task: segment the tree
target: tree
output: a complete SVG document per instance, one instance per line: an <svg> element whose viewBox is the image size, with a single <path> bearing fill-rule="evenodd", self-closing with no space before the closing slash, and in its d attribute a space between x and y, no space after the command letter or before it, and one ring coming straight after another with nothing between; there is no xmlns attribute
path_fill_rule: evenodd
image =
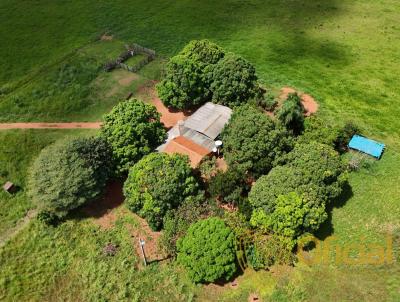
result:
<svg viewBox="0 0 400 302"><path fill-rule="evenodd" d="M268 172L272 167L275 160L291 149L291 140L286 130L273 122L267 115L255 108L247 104L234 109L233 113L229 122L225 127L221 135L224 145L223 151L225 158L230 166L239 166L241 170L250 172L253 176L257 177Z"/></svg>
<svg viewBox="0 0 400 302"><path fill-rule="evenodd" d="M283 103L282 107L278 110L277 114L277 118L287 129L291 131L296 135L300 134L304 129L304 108L301 102L301 99L296 92L293 94L289 94L287 99Z"/></svg>
<svg viewBox="0 0 400 302"><path fill-rule="evenodd" d="M285 195L279 195L276 200L275 207L271 213L267 213L261 209L258 209L253 212L251 219L251 224L256 227L260 228L266 232L272 232L276 235L282 237L287 244L289 249L293 249L296 243L296 239L304 233L317 230L322 223L326 220L327 216L324 204L317 206L312 202L310 202L306 196L298 194L294 192L291 192Z"/></svg>
<svg viewBox="0 0 400 302"><path fill-rule="evenodd" d="M228 106L236 106L245 102L255 96L258 87L255 69L248 61L239 56L232 54L227 54L224 58L217 63L211 71L211 76L209 76L212 80L210 88L213 101Z"/></svg>
<svg viewBox="0 0 400 302"><path fill-rule="evenodd" d="M101 130L101 134L112 147L114 161L116 165L117 173L122 174L126 173L131 166L132 166L145 155L149 153L166 140L166 132L160 120L160 115L154 106L147 104L135 99L122 102L115 106L110 113L104 116L104 122Z"/></svg>
<svg viewBox="0 0 400 302"><path fill-rule="evenodd" d="M207 40L194 40L189 43L179 54L171 58L167 64L165 76L162 82L157 85L158 95L166 106L181 109L187 109L196 105L200 105L209 100L211 97L209 89L210 83L209 75L208 71L212 65L217 63L224 55L224 51L217 45Z"/></svg>
<svg viewBox="0 0 400 302"><path fill-rule="evenodd" d="M161 228L164 217L168 210L176 208L183 203L186 198L196 194L198 190L198 184L193 176L188 157L178 154L170 155L163 153L153 153L146 156L133 166L124 185L124 193L128 208L142 217L146 219L152 229L157 230Z"/></svg>
<svg viewBox="0 0 400 302"><path fill-rule="evenodd" d="M104 187L110 176L113 172L113 168L112 151L110 146L104 138L100 137L89 137L87 138L78 138L71 141L71 149L76 151L82 159L84 159L88 166L92 168L94 172L94 176L96 180L100 187Z"/></svg>
<svg viewBox="0 0 400 302"><path fill-rule="evenodd" d="M167 212L163 220L163 230L159 242L164 252L171 256L175 257L177 253L176 244L177 240L185 236L190 225L201 219L215 215L216 208L215 203L208 203L204 201L204 194L199 194L192 197L188 197L183 203L183 204L176 209Z"/></svg>
<svg viewBox="0 0 400 302"><path fill-rule="evenodd" d="M346 181L346 167L344 163L337 152L330 146L312 141L306 144L297 144L293 150L286 157L287 165L296 169L297 170L302 172L303 183L311 183L319 187L318 193L320 197L330 202L341 194L343 185Z"/></svg>
<svg viewBox="0 0 400 302"><path fill-rule="evenodd" d="M42 150L42 151L31 168L29 178L29 193L33 200L41 211L47 212L60 218L66 215L69 211L97 198L103 192L108 175L108 165L109 153L107 147L101 139L89 138L90 139L81 138L83 139L61 141Z"/></svg>
<svg viewBox="0 0 400 302"><path fill-rule="evenodd" d="M231 203L238 204L242 198L242 194L245 188L245 174L234 167L233 168L229 168L226 172L218 171L217 174L210 179L209 184L208 190L211 196L223 202L227 203Z"/></svg>
<svg viewBox="0 0 400 302"><path fill-rule="evenodd" d="M339 155L332 147L315 142L311 142L307 144L297 144L293 151L287 154L285 158L286 165L282 166L277 166L270 171L267 175L260 177L252 188L249 194L249 201L253 208L262 208L266 213L270 213L274 210L276 199L279 195L284 195L293 192L300 194L304 194L317 205L330 202L340 195L342 188L346 181L346 168Z"/></svg>
<svg viewBox="0 0 400 302"><path fill-rule="evenodd" d="M177 241L178 254L177 261L187 269L190 277L195 283L206 282L213 282L222 278L228 280L232 277L236 270L235 241L235 236L231 229L226 226L223 220L219 218L213 217L195 223L190 226L186 235Z"/></svg>

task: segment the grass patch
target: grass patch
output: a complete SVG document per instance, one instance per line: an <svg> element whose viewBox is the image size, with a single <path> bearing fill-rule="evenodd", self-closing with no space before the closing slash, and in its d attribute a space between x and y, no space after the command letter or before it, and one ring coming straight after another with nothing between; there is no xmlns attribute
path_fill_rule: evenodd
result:
<svg viewBox="0 0 400 302"><path fill-rule="evenodd" d="M0 131L0 184L2 185L8 180L16 184L18 191L16 194L10 195L1 190L0 195L0 235L15 225L15 223L25 215L27 211L33 207L31 202L26 195L26 186L28 169L34 159L43 148L59 139L69 135L86 135L95 133L94 131L70 130L12 130L8 131Z"/></svg>

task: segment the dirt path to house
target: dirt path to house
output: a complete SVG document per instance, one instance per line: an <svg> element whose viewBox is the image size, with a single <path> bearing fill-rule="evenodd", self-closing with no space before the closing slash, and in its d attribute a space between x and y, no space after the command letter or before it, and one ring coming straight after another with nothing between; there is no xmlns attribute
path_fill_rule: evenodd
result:
<svg viewBox="0 0 400 302"><path fill-rule="evenodd" d="M18 222L15 227L9 230L0 236L0 248L2 248L7 242L13 238L23 229L29 224L32 219L37 216L38 211L35 209L33 209L28 211L26 215L20 220Z"/></svg>
<svg viewBox="0 0 400 302"><path fill-rule="evenodd" d="M73 122L69 123L0 123L0 130L21 129L100 129L102 123L100 122L89 122L85 123L85 122L81 123L77 122Z"/></svg>

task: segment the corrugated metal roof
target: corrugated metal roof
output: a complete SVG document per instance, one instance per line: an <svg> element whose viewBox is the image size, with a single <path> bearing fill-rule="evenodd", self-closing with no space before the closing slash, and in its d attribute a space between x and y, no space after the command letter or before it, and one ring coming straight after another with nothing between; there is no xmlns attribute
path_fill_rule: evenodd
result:
<svg viewBox="0 0 400 302"><path fill-rule="evenodd" d="M202 133L207 136L213 140L218 137L226 123L228 122L232 113L231 109L225 106L214 104L209 102L201 107L185 121L184 125L188 128Z"/></svg>

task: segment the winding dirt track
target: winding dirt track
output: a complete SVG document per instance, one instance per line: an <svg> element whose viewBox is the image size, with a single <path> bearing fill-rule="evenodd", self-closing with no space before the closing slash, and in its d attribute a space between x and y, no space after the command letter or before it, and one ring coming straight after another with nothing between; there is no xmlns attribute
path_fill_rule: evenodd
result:
<svg viewBox="0 0 400 302"><path fill-rule="evenodd" d="M77 123L73 122L75 123L0 123L0 130L19 129L99 129L103 123L99 122Z"/></svg>

